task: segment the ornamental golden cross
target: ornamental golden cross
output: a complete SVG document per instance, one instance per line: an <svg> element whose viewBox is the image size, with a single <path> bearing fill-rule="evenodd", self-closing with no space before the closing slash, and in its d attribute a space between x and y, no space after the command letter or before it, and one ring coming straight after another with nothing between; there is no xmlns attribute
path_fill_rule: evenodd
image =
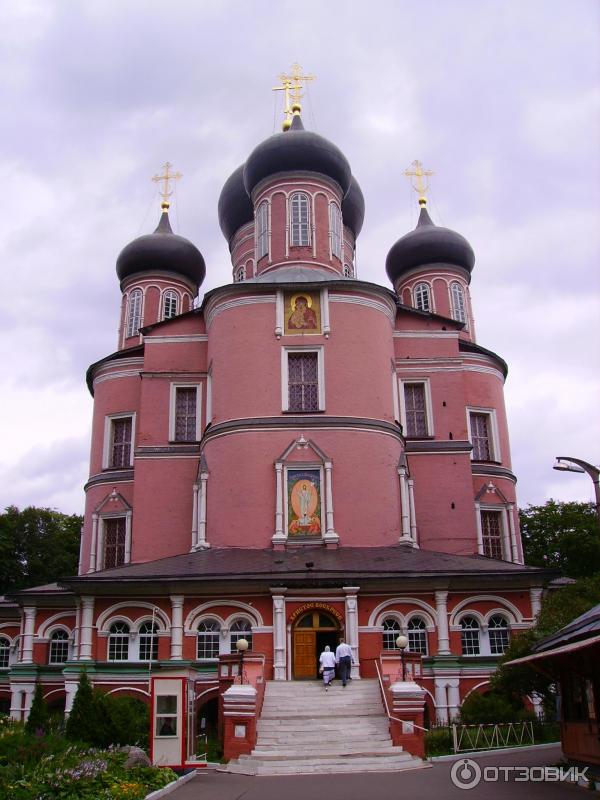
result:
<svg viewBox="0 0 600 800"><path fill-rule="evenodd" d="M168 198L173 194L170 184L171 181L179 180L183 175L179 172L170 173L170 169L173 165L167 161L163 166L164 171L162 175L156 174L151 180L158 184L162 182L163 184L161 188L159 185L159 193L162 198L162 208L168 208L169 206Z"/></svg>
<svg viewBox="0 0 600 800"><path fill-rule="evenodd" d="M434 174L434 172L430 170L424 170L421 162L415 159L412 163L413 170L407 169L403 172L405 176L417 179L414 181L411 180L412 187L419 193L419 205L425 206L427 202L426 196L429 186L428 178Z"/></svg>
<svg viewBox="0 0 600 800"><path fill-rule="evenodd" d="M290 74L282 73L279 77L281 85L273 88L273 91L284 91L284 118L285 116L284 128L289 126L290 119L293 113L293 105L299 105L303 96L302 91L303 82L313 81L316 77L310 74L306 75L302 75L302 67L297 63L293 63L290 69Z"/></svg>

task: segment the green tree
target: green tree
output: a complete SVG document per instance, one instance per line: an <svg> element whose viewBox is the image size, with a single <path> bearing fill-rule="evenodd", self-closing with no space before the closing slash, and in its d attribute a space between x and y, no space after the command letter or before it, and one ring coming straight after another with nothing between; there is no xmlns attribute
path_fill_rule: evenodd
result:
<svg viewBox="0 0 600 800"><path fill-rule="evenodd" d="M551 499L542 506L530 506L519 511L525 558L527 565L559 569L563 574L574 578L590 576L600 571L600 529L594 503L558 502Z"/></svg>
<svg viewBox="0 0 600 800"><path fill-rule="evenodd" d="M35 734L39 731L47 734L49 726L49 713L47 705L44 699L41 684L37 683L32 704L28 718L25 727L26 733Z"/></svg>
<svg viewBox="0 0 600 800"><path fill-rule="evenodd" d="M527 664L512 667L503 666L506 662L529 655L537 642L544 638L553 634L600 602L600 574L591 577L583 578L574 583L548 593L544 599L535 627L514 637L501 661L498 669L491 679L492 689L510 699L522 698L535 692L541 696L546 706L551 707L554 700L552 679Z"/></svg>
<svg viewBox="0 0 600 800"><path fill-rule="evenodd" d="M85 670L80 677L78 688L74 699L72 708L67 721L65 732L66 737L73 741L94 743L96 733L95 706L92 687Z"/></svg>
<svg viewBox="0 0 600 800"><path fill-rule="evenodd" d="M54 582L62 576L75 574L77 570L82 517L78 515L66 515L54 510L41 508L29 507L21 511L16 506L9 506L0 516L0 595L28 587Z"/></svg>

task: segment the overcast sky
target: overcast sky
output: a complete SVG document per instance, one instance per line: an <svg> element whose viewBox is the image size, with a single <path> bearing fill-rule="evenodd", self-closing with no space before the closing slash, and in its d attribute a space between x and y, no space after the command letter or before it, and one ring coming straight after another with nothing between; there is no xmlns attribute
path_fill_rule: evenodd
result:
<svg viewBox="0 0 600 800"><path fill-rule="evenodd" d="M120 295L114 260L126 242L155 228L160 208L152 177L168 159L183 173L171 217L174 229L197 244L208 263L204 291L232 280L228 250L217 223L217 200L223 183L257 143L279 129L281 97L270 91L278 75L296 61L317 77L304 104L304 123L342 147L367 199L365 224L358 242L359 277L386 285L385 255L395 240L415 226L418 206L402 171L417 157L435 172L429 210L434 220L467 236L477 254L472 284L478 343L499 353L509 364L506 398L520 505L544 503L547 498L589 500L594 496L589 477L551 470L555 455L571 455L597 464L600 460L600 325L599 236L600 176L599 3L595 0L489 0L277 2L85 0L6 0L0 6L0 100L3 111L0 181L4 204L1 247L0 504L49 506L68 513L83 511L83 484L87 476L92 402L83 380L87 366L115 349Z"/></svg>

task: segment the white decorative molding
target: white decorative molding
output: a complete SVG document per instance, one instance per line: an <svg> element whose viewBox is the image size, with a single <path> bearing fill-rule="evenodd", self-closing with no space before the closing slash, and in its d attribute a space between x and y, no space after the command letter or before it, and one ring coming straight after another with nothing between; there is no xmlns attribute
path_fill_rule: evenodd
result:
<svg viewBox="0 0 600 800"><path fill-rule="evenodd" d="M145 344L171 344L197 342L208 342L208 334L189 334L185 335L181 335L145 335L144 340Z"/></svg>

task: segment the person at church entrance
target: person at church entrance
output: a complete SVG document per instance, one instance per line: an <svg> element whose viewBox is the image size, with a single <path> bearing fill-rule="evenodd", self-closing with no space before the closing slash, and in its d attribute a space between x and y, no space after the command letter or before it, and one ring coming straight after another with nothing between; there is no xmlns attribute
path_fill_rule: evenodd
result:
<svg viewBox="0 0 600 800"><path fill-rule="evenodd" d="M343 688L345 687L347 682L350 678L350 674L352 662L352 651L349 645L342 638L336 650L335 661L339 669L339 676L342 681Z"/></svg>
<svg viewBox="0 0 600 800"><path fill-rule="evenodd" d="M327 692L329 686L335 675L336 658L327 645L319 657L320 671L323 677L323 683Z"/></svg>

